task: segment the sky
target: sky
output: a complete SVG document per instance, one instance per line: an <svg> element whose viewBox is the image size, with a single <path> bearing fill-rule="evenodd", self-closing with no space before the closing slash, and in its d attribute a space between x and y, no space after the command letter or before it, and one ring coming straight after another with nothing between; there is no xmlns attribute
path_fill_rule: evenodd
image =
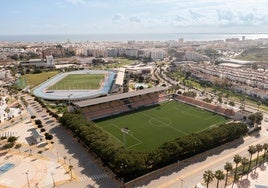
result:
<svg viewBox="0 0 268 188"><path fill-rule="evenodd" d="M0 35L21 35L44 34L95 34L132 33L228 33L268 33L268 0L163 0L0 0L0 15L1 19L0 26Z"/></svg>

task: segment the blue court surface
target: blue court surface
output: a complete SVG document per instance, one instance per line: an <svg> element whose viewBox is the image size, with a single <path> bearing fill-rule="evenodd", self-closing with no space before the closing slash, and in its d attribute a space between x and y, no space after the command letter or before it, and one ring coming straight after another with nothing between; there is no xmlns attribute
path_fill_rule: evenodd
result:
<svg viewBox="0 0 268 188"><path fill-rule="evenodd" d="M5 164L0 166L0 175L3 174L15 166L13 163L7 163Z"/></svg>
<svg viewBox="0 0 268 188"><path fill-rule="evenodd" d="M256 188L268 188L267 186L261 185L255 185Z"/></svg>

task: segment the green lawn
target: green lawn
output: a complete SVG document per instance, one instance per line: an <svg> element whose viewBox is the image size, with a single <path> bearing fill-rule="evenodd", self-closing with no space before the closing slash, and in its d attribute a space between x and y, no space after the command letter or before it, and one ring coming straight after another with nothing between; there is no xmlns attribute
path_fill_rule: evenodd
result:
<svg viewBox="0 0 268 188"><path fill-rule="evenodd" d="M121 132L121 128L129 128L130 132L127 136L126 143L127 149L142 150L150 150L155 148L166 142L185 135L201 131L208 128L208 127L217 125L228 121L225 117L194 107L181 103L174 101L163 103L158 106L133 113L112 118L103 120L96 121L96 124L106 131L110 134L114 136L117 142L123 142L123 133Z"/></svg>
<svg viewBox="0 0 268 188"><path fill-rule="evenodd" d="M53 85L48 88L50 90L80 90L97 89L99 88L101 83L104 78L104 74L72 74L65 76L65 77Z"/></svg>
<svg viewBox="0 0 268 188"><path fill-rule="evenodd" d="M59 73L56 71L52 71L48 72L44 72L36 74L28 74L22 75L18 81L18 86L21 88L25 88L27 85L31 87L32 88L33 88L38 85L50 78L54 76Z"/></svg>

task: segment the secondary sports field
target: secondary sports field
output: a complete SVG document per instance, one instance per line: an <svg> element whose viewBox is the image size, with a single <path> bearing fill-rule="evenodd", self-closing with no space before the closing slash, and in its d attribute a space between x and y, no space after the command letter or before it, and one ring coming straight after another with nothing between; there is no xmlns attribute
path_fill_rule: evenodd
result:
<svg viewBox="0 0 268 188"><path fill-rule="evenodd" d="M123 142L123 133L121 132L121 128L128 128L130 131L126 137L126 145L127 149L142 150L150 150L155 148L166 142L185 135L201 131L210 127L224 123L228 121L225 117L215 114L211 112L194 107L189 105L174 101L163 103L158 106L151 108L120 116L108 119L96 121L96 124L106 131L115 138L116 142Z"/></svg>
<svg viewBox="0 0 268 188"><path fill-rule="evenodd" d="M69 74L59 81L53 85L48 88L48 90L83 90L98 89L100 86L100 84L104 78L104 74Z"/></svg>
<svg viewBox="0 0 268 188"><path fill-rule="evenodd" d="M38 85L50 78L54 76L59 73L56 71L51 71L49 72L44 72L36 74L28 74L22 75L19 79L17 83L20 88L22 89L26 87L27 85L31 87L32 88L33 88Z"/></svg>

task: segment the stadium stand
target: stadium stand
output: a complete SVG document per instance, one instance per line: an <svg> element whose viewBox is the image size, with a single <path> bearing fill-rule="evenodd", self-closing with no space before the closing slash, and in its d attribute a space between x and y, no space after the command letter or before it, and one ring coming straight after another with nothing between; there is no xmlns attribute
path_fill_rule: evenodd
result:
<svg viewBox="0 0 268 188"><path fill-rule="evenodd" d="M213 105L209 103L202 101L197 100L193 98L188 97L181 95L176 95L174 98L174 99L191 105L206 109L206 110L214 112L218 114L220 114L227 117L231 117L235 115L235 112L231 109L227 109L220 107L222 106Z"/></svg>
<svg viewBox="0 0 268 188"><path fill-rule="evenodd" d="M137 109L146 107L159 104L161 102L167 101L169 99L166 92L168 88L164 87L159 87L155 88L151 88L127 93L125 93L98 98L76 102L72 103L76 108L80 110L85 117L90 120L94 120L115 115L130 111L136 110Z"/></svg>

